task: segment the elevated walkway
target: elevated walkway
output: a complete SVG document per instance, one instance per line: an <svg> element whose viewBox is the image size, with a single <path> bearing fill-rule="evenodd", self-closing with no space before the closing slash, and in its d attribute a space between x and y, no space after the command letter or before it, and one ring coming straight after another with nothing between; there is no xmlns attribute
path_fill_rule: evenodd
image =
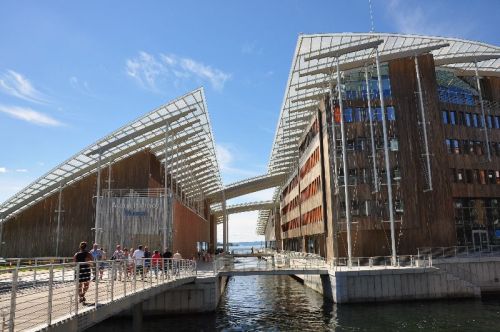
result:
<svg viewBox="0 0 500 332"><path fill-rule="evenodd" d="M229 205L226 208L226 212L228 215L238 213L259 210L267 210L272 208L276 205L273 201L269 200L270 201L263 201L251 202ZM217 217L222 217L223 213L222 209L216 209L211 212Z"/></svg>
<svg viewBox="0 0 500 332"><path fill-rule="evenodd" d="M226 200L255 192L266 189L273 188L281 184L285 179L286 175L282 173L272 175L266 174L236 182L225 186L223 190L225 195ZM208 194L206 197L211 203L221 202L223 200L222 189Z"/></svg>

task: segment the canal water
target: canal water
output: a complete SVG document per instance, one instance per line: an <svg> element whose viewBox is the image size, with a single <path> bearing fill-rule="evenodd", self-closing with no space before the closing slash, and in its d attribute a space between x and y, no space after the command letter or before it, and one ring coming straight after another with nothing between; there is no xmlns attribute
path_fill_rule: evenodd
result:
<svg viewBox="0 0 500 332"><path fill-rule="evenodd" d="M198 315L179 315L174 317L154 318L144 318L143 330L152 332L167 331L347 331L500 331L500 296L479 300L427 301L415 302L336 305L326 300L322 296L291 277L285 276L251 276L247 277L234 277L229 280L226 291L222 296L218 310L214 313ZM90 331L131 331L132 320L120 318L107 320Z"/></svg>

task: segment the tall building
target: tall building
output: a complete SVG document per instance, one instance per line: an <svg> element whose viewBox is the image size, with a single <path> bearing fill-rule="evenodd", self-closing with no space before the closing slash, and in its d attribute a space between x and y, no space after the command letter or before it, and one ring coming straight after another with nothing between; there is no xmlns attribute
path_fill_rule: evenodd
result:
<svg viewBox="0 0 500 332"><path fill-rule="evenodd" d="M389 256L393 254L416 254L419 247L469 246L479 248L500 243L500 47L477 42L447 38L390 34L348 34L301 35L297 44L269 164L269 173L286 172L289 178L275 193L276 208L260 214L258 231L265 236L268 245L281 249L316 253L329 259L348 256L350 251L352 257Z"/></svg>

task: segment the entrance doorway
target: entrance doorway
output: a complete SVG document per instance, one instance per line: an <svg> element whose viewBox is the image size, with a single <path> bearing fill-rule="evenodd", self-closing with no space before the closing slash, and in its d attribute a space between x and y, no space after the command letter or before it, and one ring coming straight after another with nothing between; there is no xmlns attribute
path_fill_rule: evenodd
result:
<svg viewBox="0 0 500 332"><path fill-rule="evenodd" d="M488 249L489 240L488 238L488 234L486 230L472 230L472 232L473 246L475 251L483 251Z"/></svg>

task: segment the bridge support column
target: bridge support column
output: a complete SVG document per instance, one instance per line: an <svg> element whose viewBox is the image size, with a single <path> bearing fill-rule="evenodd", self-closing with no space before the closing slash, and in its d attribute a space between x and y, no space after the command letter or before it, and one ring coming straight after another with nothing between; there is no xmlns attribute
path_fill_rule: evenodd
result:
<svg viewBox="0 0 500 332"><path fill-rule="evenodd" d="M134 332L138 332L142 331L143 311L142 302L138 304L134 305L132 309L133 326L133 330Z"/></svg>

